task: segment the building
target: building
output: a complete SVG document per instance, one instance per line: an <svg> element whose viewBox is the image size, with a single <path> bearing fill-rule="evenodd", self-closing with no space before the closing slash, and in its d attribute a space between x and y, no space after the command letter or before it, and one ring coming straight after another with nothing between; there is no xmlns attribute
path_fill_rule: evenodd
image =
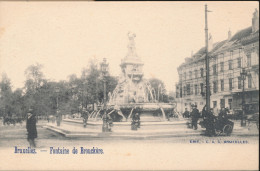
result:
<svg viewBox="0 0 260 171"><path fill-rule="evenodd" d="M214 112L216 115L221 107L227 107L233 111L236 109L241 109L243 86L244 84L245 103L259 103L259 16L257 8L253 14L251 26L242 30L238 31L235 35L231 36L231 31L228 32L228 38L220 42L214 43L211 35L209 35L208 55L210 60L209 64L210 72L210 104L211 108L214 108ZM190 111L190 104L197 104L199 110L202 110L206 103L206 92L205 88L206 80L205 57L205 46L191 57L185 58L185 62L178 67L179 81L176 85L177 110L183 112L186 108Z"/></svg>

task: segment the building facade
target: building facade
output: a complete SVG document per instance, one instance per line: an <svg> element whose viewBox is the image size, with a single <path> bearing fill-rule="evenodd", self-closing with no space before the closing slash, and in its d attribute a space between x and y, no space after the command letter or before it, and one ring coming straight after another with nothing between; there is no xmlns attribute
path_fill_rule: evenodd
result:
<svg viewBox="0 0 260 171"><path fill-rule="evenodd" d="M214 110L214 114L218 113L221 107L228 107L232 111L242 108L242 96L244 92L245 102L246 104L253 103L259 103L259 15L257 9L253 14L252 22L252 26L239 31L235 35L231 36L231 31L228 32L228 38L220 42L214 43L213 42L211 35L209 35L208 55L210 62L209 66L210 80L210 105ZM176 85L177 110L182 113L186 108L190 110L190 104L196 104L199 110L202 110L206 103L206 78L205 55L205 46L191 57L185 58L185 62L178 67L179 81ZM245 90L243 92L243 85Z"/></svg>

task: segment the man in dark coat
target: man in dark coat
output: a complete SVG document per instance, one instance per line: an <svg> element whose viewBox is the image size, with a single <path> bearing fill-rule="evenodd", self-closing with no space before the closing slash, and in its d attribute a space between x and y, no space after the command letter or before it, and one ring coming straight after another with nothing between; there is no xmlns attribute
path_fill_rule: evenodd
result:
<svg viewBox="0 0 260 171"><path fill-rule="evenodd" d="M139 113L135 113L135 115L133 115L132 120L132 122L137 122L138 124L138 128L140 128L140 118Z"/></svg>
<svg viewBox="0 0 260 171"><path fill-rule="evenodd" d="M215 130L214 124L215 118L214 113L213 115L213 110L211 107L210 111L205 111L205 115L203 116L205 116L205 120L206 134L208 136L214 136L216 135Z"/></svg>
<svg viewBox="0 0 260 171"><path fill-rule="evenodd" d="M82 113L83 120L83 124L84 128L86 127L89 115L89 112L85 109L87 108L83 108Z"/></svg>
<svg viewBox="0 0 260 171"><path fill-rule="evenodd" d="M217 119L216 125L218 130L222 130L222 129L227 122L228 118L227 120L227 112L228 110L226 108L222 107L220 112L218 116L218 121Z"/></svg>
<svg viewBox="0 0 260 171"><path fill-rule="evenodd" d="M191 126L193 129L193 126L196 131L197 129L197 123L200 116L199 110L197 109L197 105L192 105L191 120L192 118L192 126Z"/></svg>
<svg viewBox="0 0 260 171"><path fill-rule="evenodd" d="M29 142L31 147L36 147L35 142L35 138L37 138L36 120L35 114L33 114L31 109L30 109L27 115L27 118L26 127L28 134L26 135L28 135L27 139Z"/></svg>
<svg viewBox="0 0 260 171"><path fill-rule="evenodd" d="M189 118L190 116L190 114L188 110L186 109L188 108L185 108L185 112L183 114L184 119L185 118Z"/></svg>

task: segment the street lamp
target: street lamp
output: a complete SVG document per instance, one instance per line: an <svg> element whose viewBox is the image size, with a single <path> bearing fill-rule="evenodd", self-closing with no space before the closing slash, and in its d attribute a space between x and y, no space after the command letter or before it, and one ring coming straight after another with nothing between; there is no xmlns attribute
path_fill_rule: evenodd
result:
<svg viewBox="0 0 260 171"><path fill-rule="evenodd" d="M58 97L60 90L60 88L59 87L55 87L55 91L57 95L56 96L56 115L57 121L56 119L57 126L60 126L61 119L60 114L60 112L58 108L59 108L59 103L58 99L59 101Z"/></svg>
<svg viewBox="0 0 260 171"><path fill-rule="evenodd" d="M103 122L103 126L102 130L103 132L107 132L109 131L108 126L108 118L106 110L106 78L108 71L108 64L106 58L103 58L103 62L101 64L101 70L103 78L104 88L104 111Z"/></svg>
<svg viewBox="0 0 260 171"><path fill-rule="evenodd" d="M240 73L242 81L243 81L242 84L242 111L241 122L241 126L245 126L245 124L246 124L244 120L245 114L245 81L247 74L246 70L244 69L246 68L242 68L242 72Z"/></svg>

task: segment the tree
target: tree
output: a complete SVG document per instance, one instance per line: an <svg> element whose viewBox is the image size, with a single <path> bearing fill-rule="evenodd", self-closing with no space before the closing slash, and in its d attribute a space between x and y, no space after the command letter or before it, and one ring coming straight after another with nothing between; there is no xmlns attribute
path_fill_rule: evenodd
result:
<svg viewBox="0 0 260 171"><path fill-rule="evenodd" d="M17 89L13 92L11 102L12 109L12 113L16 115L16 116L23 117L25 116L25 110L23 101L24 99L23 97L23 93L22 89Z"/></svg>
<svg viewBox="0 0 260 171"><path fill-rule="evenodd" d="M2 79L0 83L0 108L1 112L0 110L2 116L9 115L13 114L12 113L12 108L11 104L12 100L12 95L11 82L10 80L4 72L2 75Z"/></svg>
<svg viewBox="0 0 260 171"><path fill-rule="evenodd" d="M37 64L29 66L25 71L26 80L24 90L25 88L25 108L33 108L35 113L40 115L44 113L45 105L45 100L49 100L50 99L46 99L47 94L42 90L43 85L47 83L47 80L44 79L44 76L42 71L43 66L37 63Z"/></svg>
<svg viewBox="0 0 260 171"><path fill-rule="evenodd" d="M28 67L25 71L26 80L25 87L27 92L30 91L31 93L35 93L37 90L38 89L42 86L45 80L44 81L44 76L42 71L40 70L44 67L40 64L36 63L35 65L32 65Z"/></svg>

